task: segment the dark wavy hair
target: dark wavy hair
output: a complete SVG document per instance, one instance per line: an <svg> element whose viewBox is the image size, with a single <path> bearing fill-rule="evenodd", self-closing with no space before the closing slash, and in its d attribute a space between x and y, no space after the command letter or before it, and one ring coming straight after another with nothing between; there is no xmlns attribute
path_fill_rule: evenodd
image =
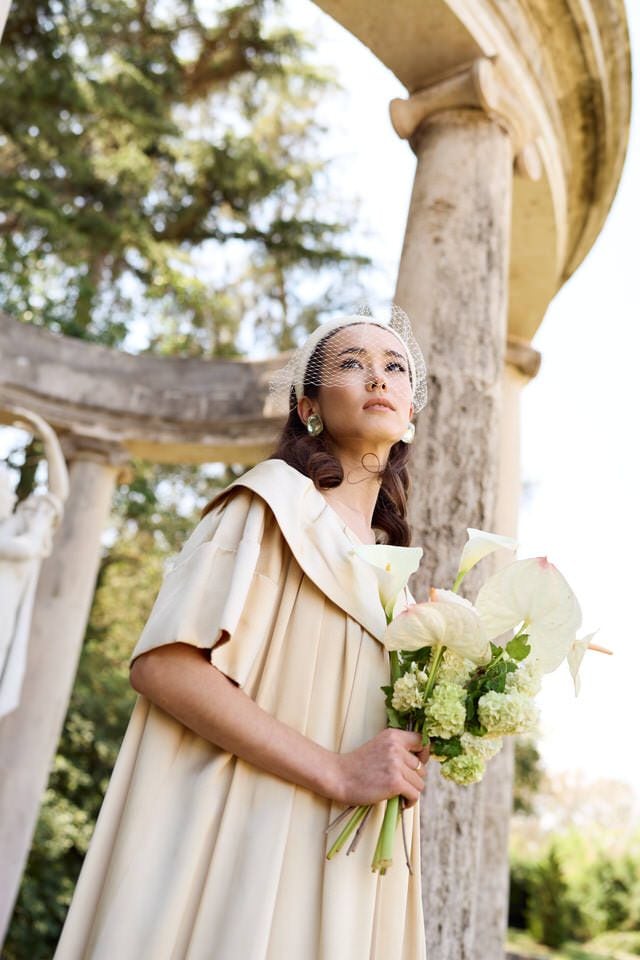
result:
<svg viewBox="0 0 640 960"><path fill-rule="evenodd" d="M318 490L335 488L344 481L344 472L341 463L331 452L324 432L315 437L309 435L305 425L298 415L296 394L292 387L290 397L290 409L288 417L271 457L284 460L288 464L311 479ZM410 446L398 440L391 448L384 468L372 472L379 476L381 484L372 520L373 527L383 532L386 542L391 545L409 546L411 541L411 530L407 520L407 511L410 482L408 467ZM323 362L326 343L337 329L318 343L307 365L307 369L317 369L317 365ZM317 384L304 381L304 395L312 399L317 398L319 389Z"/></svg>

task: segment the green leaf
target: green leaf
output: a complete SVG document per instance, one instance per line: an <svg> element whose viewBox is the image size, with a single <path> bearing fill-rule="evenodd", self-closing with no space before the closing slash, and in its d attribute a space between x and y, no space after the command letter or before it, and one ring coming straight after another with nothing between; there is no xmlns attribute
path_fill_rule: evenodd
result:
<svg viewBox="0 0 640 960"><path fill-rule="evenodd" d="M462 745L459 737L446 738L434 738L430 739L431 748L435 756L442 757L449 759L461 755L463 751Z"/></svg>
<svg viewBox="0 0 640 960"><path fill-rule="evenodd" d="M522 661L528 656L531 651L531 647L528 643L528 634L519 634L506 644L506 650L510 657L517 661Z"/></svg>
<svg viewBox="0 0 640 960"><path fill-rule="evenodd" d="M388 721L388 726L394 728L398 729L402 729L404 725L401 719L400 715L393 707L387 706L386 710Z"/></svg>

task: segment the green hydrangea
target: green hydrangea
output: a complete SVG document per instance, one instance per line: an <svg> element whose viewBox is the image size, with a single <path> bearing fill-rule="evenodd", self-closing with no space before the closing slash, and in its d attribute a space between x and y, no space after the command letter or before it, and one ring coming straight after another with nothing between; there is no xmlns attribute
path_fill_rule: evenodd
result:
<svg viewBox="0 0 640 960"><path fill-rule="evenodd" d="M461 736L460 740L463 751L466 756L475 757L486 763L490 759L499 752L502 747L502 738L498 737L477 737L465 731Z"/></svg>
<svg viewBox="0 0 640 960"><path fill-rule="evenodd" d="M425 707L425 724L428 735L434 737L450 738L461 734L464 729L466 714L466 692L464 688L457 684L450 682L442 682L435 685L428 702Z"/></svg>
<svg viewBox="0 0 640 960"><path fill-rule="evenodd" d="M444 777L460 785L469 785L480 781L485 773L485 762L477 756L464 753L442 763L440 769Z"/></svg>
<svg viewBox="0 0 640 960"><path fill-rule="evenodd" d="M523 694L529 697L533 697L540 691L541 685L541 675L534 665L527 659L518 666L517 670L507 675L506 682L505 691L509 693L515 692Z"/></svg>
<svg viewBox="0 0 640 960"><path fill-rule="evenodd" d="M461 657L452 650L446 649L441 660L437 676L438 682L449 682L461 685L465 685L476 665L471 661Z"/></svg>
<svg viewBox="0 0 640 960"><path fill-rule="evenodd" d="M478 703L478 714L480 722L486 729L488 736L495 737L529 732L535 727L538 715L536 706L531 698L521 693L516 692L508 693L501 693L490 691L482 696Z"/></svg>
<svg viewBox="0 0 640 960"><path fill-rule="evenodd" d="M392 697L391 704L394 709L400 712L409 712L423 707L423 692L427 677L423 672L412 669L395 680ZM416 664L412 664L413 669Z"/></svg>

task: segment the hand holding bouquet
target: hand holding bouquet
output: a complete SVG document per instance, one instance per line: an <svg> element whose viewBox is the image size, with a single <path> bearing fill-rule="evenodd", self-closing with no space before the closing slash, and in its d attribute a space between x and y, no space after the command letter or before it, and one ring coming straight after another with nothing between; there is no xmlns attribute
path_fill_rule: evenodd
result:
<svg viewBox="0 0 640 960"><path fill-rule="evenodd" d="M560 571L544 557L512 562L484 582L474 604L456 594L465 575L480 559L502 546L512 550L517 546L512 539L470 528L452 590L431 588L429 601L409 606L394 619L395 604L411 573L417 568L422 550L378 545L356 548L358 555L374 565L378 577L380 598L389 624L383 640L390 656L390 684L384 688L389 726L420 732L445 777L463 786L480 781L488 760L500 750L503 736L529 732L535 727L538 714L534 699L540 688L542 675L554 671L566 658L578 693L578 669L587 648L609 652L591 643L593 634L577 640L576 633L582 621L578 601ZM395 832L401 813L400 797L388 801L371 868L383 874L391 863ZM333 857L357 830L348 852L354 849L372 807L358 806L326 856ZM511 633L502 644L498 640Z"/></svg>

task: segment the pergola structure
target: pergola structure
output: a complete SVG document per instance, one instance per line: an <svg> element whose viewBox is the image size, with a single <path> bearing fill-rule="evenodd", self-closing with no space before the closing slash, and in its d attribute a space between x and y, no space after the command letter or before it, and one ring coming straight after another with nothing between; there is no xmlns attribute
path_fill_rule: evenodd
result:
<svg viewBox="0 0 640 960"><path fill-rule="evenodd" d="M467 525L516 534L519 492L519 392L537 370L541 357L530 344L551 299L584 258L602 227L618 183L625 154L630 114L630 58L623 0L404 0L400 5L378 0L318 0L318 5L364 43L407 87L408 99L391 103L392 127L416 152L417 168L394 300L408 312L429 364L430 402L420 417L413 458L412 522L415 540L427 548L416 591L451 580L461 533ZM269 368L283 361L203 361L134 357L27 327L5 316L0 318L0 399L28 406L57 427L71 466L71 494L52 557L45 563L39 586L22 705L0 723L0 854L8 879L0 906L0 926L8 921L74 677L99 561L100 541L118 474L132 454L166 462L255 462L268 453L280 422L270 414L266 384ZM430 771L423 811L423 866L427 951L432 960L497 960L502 957L507 900L506 832L511 800L510 754L504 750L481 785L460 790Z"/></svg>

